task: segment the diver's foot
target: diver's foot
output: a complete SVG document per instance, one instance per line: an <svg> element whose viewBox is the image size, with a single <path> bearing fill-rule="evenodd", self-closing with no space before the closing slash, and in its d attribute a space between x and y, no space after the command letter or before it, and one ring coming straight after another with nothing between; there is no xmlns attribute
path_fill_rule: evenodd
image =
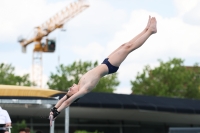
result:
<svg viewBox="0 0 200 133"><path fill-rule="evenodd" d="M151 33L152 34L158 33L157 32L157 22L155 17L152 17L150 23L150 25L148 29Z"/></svg>
<svg viewBox="0 0 200 133"><path fill-rule="evenodd" d="M151 16L149 16L148 22L146 27L145 30L146 32L148 30L151 22Z"/></svg>

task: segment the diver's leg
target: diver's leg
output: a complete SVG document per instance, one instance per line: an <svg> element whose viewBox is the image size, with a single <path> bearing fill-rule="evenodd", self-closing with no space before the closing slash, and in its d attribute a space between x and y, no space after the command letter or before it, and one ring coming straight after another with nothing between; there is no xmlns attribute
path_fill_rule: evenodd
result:
<svg viewBox="0 0 200 133"><path fill-rule="evenodd" d="M144 30L132 39L131 42L134 42L135 41L145 33L148 29L150 25L151 16L150 15L148 21L147 25ZM121 49L121 47L122 45L119 47L108 56L109 59L110 57L111 56L117 51L120 49Z"/></svg>
<svg viewBox="0 0 200 133"><path fill-rule="evenodd" d="M108 56L109 60L110 63L115 66L120 66L121 62L122 63L129 53L143 45L146 40L153 34L157 32L156 24L157 24L156 20L153 16L153 18L151 18L149 27L148 27L147 31L143 32L142 32L134 38L128 42L122 45L114 52Z"/></svg>

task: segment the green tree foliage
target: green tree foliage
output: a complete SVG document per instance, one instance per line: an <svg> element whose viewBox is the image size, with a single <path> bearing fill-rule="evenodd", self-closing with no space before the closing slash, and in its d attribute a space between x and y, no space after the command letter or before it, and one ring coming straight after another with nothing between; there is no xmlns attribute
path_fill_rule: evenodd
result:
<svg viewBox="0 0 200 133"><path fill-rule="evenodd" d="M13 133L19 133L17 132L21 129L24 129L26 126L26 121L24 120L20 121L19 123L19 121L15 124L13 124L11 131Z"/></svg>
<svg viewBox="0 0 200 133"><path fill-rule="evenodd" d="M61 65L58 67L56 67L56 73L51 73L49 81L48 80L47 84L49 87L49 88L57 90L66 90L70 87L75 83L78 84L79 80L84 73L85 75L85 73L98 65L98 63L97 61L93 63L88 61L85 62L79 61L78 62L74 62L71 64L67 66ZM113 74L111 74L106 76L101 79L95 89L93 89L93 91L98 92L112 92L116 89L114 88L119 85L119 81L117 79L117 73Z"/></svg>
<svg viewBox="0 0 200 133"><path fill-rule="evenodd" d="M179 97L182 98L199 98L199 93L200 79L199 75L200 73L200 69L196 63L193 67L188 67L184 66L184 61L181 59L175 58L165 62L159 60L160 66L153 69L151 69L148 65L144 68L142 73L138 73L138 74L135 81L131 81L132 88L131 88L133 93L136 94L150 95L157 96Z"/></svg>
<svg viewBox="0 0 200 133"><path fill-rule="evenodd" d="M22 76L15 75L14 72L15 68L10 64L6 64L2 63L0 65L0 84L8 85L12 85L27 86L31 86L33 84L29 79L29 74L26 74Z"/></svg>

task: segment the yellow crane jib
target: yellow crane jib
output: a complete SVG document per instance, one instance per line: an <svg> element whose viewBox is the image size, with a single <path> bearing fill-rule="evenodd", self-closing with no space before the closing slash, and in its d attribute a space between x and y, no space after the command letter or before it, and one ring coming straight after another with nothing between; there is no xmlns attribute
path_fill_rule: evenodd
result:
<svg viewBox="0 0 200 133"><path fill-rule="evenodd" d="M25 38L18 38L18 43L19 41L22 47L22 52L26 53L26 48L29 44L34 43L34 46L32 60L32 80L35 84L36 83L35 87L42 87L42 62L42 53L45 52L49 52L51 53L55 51L56 47L56 40L50 39L47 38L45 42L43 43L41 42L44 37L49 35L50 33L59 28L62 28L66 22L73 18L84 10L89 7L89 5L86 0L79 0L73 3L72 3L56 14L45 22L39 26L38 25L35 29L34 35L29 38L23 39Z"/></svg>
<svg viewBox="0 0 200 133"><path fill-rule="evenodd" d="M44 52L54 52L55 48L55 44L56 44L55 40L48 40L48 38L44 44L41 43L42 38L46 36L53 31L58 28L62 28L65 23L80 13L84 10L89 7L89 4L84 0L79 0L73 3L72 3L68 6L59 12L49 19L44 23L36 28L35 34L32 38L28 39L20 39L18 40L20 43L22 47L22 52L26 52L26 46L34 42L35 42L35 46L33 51ZM53 44L54 46L54 51L53 49ZM50 45L51 43L52 45Z"/></svg>

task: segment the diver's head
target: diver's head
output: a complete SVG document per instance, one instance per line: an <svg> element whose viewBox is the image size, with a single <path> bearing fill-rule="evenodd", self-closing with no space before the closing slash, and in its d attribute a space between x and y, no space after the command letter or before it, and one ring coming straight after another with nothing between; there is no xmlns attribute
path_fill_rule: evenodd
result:
<svg viewBox="0 0 200 133"><path fill-rule="evenodd" d="M68 89L67 96L68 97L70 97L79 91L79 85L75 84L74 84Z"/></svg>

